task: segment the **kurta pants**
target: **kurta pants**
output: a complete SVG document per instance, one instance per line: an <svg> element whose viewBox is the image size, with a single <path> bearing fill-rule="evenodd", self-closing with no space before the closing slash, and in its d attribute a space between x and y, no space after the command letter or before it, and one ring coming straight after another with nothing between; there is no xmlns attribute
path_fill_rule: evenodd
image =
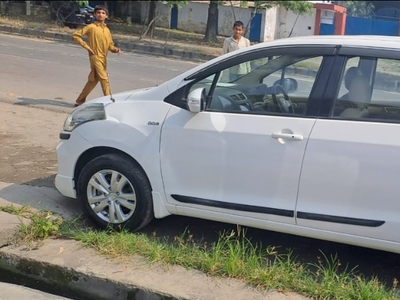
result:
<svg viewBox="0 0 400 300"><path fill-rule="evenodd" d="M95 87L100 80L101 86L104 96L111 94L108 76L106 70L106 58L100 58L95 55L89 56L91 71L88 77L88 80L81 93L78 97L76 101L77 104L81 104L85 102L86 98L89 94Z"/></svg>

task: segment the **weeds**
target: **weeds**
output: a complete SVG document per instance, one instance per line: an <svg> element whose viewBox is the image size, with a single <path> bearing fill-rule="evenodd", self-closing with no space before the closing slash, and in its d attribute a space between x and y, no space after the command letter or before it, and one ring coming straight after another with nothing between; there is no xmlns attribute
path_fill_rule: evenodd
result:
<svg viewBox="0 0 400 300"><path fill-rule="evenodd" d="M80 217L70 221L64 221L49 212L33 212L27 207L19 207L8 206L0 208L0 210L17 214L21 219L21 232L31 249L35 242L51 237L63 237L72 238L80 242L83 246L93 248L101 254L111 258L124 260L134 255L140 255L150 263L158 263L180 265L189 269L196 269L213 276L224 276L242 280L261 289L276 289L280 291L294 291L316 299L383 299L392 300L397 299L396 292L398 285L398 280L394 279L392 289L388 288L376 278L367 279L357 274L356 268L350 269L342 265L337 255L326 256L322 251L317 263L300 264L292 252L286 253L280 253L279 248L271 246L265 247L258 243L254 243L246 237L246 231L238 228L238 232L221 232L217 241L209 245L196 243L190 231L186 230L180 235L175 237L172 242L164 238L137 233L132 233L126 230L115 231L111 229L100 231L85 228ZM22 221L22 216L31 220L27 225Z"/></svg>
<svg viewBox="0 0 400 300"><path fill-rule="evenodd" d="M394 280L393 289L389 290L375 278L369 279L364 279L356 274L356 269L350 269L346 266L342 266L338 256L327 257L323 252L317 263L303 264L298 263L292 252L285 254L280 254L278 248L270 246L265 248L260 244L255 244L246 237L245 230L238 234L234 232L222 233L216 242L208 246L201 246L193 241L193 236L186 230L182 235L175 237L173 244L163 239L146 236L142 234L134 234L127 231L116 232L111 230L98 232L89 230L76 232L72 236L86 246L94 248L102 254L115 258L127 257L136 254L146 258L150 263L159 262L167 264L175 264L202 271L210 275L237 278L261 289L277 289L281 291L291 290L318 299L396 299L395 292L398 282Z"/></svg>

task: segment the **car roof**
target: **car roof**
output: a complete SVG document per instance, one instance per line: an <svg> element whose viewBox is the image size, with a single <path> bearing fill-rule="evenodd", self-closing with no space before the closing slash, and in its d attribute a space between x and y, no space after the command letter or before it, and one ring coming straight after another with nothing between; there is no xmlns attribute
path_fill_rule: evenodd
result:
<svg viewBox="0 0 400 300"><path fill-rule="evenodd" d="M337 45L355 47L388 48L389 49L398 48L400 51L400 37L394 36L365 35L364 35L319 35L315 36L306 36L286 38L281 39L257 44L257 46L262 47L268 46L293 45L291 46L300 45Z"/></svg>
<svg viewBox="0 0 400 300"><path fill-rule="evenodd" d="M388 49L400 51L400 37L392 36L366 35L316 35L314 36L304 36L285 38L264 42L263 42L222 55L200 65L182 74L178 79L188 78L198 72L207 68L224 59L225 59L258 49L263 50L264 48L277 47L310 46L327 46L327 45L356 48L361 48L384 49Z"/></svg>

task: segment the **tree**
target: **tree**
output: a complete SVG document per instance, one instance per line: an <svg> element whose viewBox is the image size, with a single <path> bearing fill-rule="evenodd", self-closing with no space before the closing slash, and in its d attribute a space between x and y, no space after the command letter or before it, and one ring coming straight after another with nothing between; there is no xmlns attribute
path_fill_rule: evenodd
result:
<svg viewBox="0 0 400 300"><path fill-rule="evenodd" d="M254 1L254 11L253 18L256 12L261 9L268 9L277 6L282 6L287 9L299 14L311 13L313 5L311 2L307 1ZM218 40L216 34L217 30L217 16L218 6L221 1L210 1L208 13L206 32L204 39L205 42L217 42ZM248 7L248 1L240 1L240 7Z"/></svg>
<svg viewBox="0 0 400 300"><path fill-rule="evenodd" d="M149 12L149 16L148 21L149 19L148 27L149 25L150 36L153 37L155 26L156 12L157 4L157 0L152 0L150 1Z"/></svg>
<svg viewBox="0 0 400 300"><path fill-rule="evenodd" d="M203 40L207 42L218 42L217 35L217 31L218 5L218 1L210 1L208 12L208 16L207 21L205 36Z"/></svg>
<svg viewBox="0 0 400 300"><path fill-rule="evenodd" d="M364 18L372 18L372 17L374 13L374 6L371 2L363 1L346 1L347 14L350 16Z"/></svg>
<svg viewBox="0 0 400 300"><path fill-rule="evenodd" d="M158 0L151 0L150 3L148 17L148 22L147 24L148 26L145 32L142 36L144 36L149 32L150 32L150 36L153 37L155 27L155 23L157 15L156 11L157 5ZM187 4L187 0L179 0L175 1L160 1L164 4L168 4L171 8L174 6L178 6L176 7L180 8L182 4Z"/></svg>

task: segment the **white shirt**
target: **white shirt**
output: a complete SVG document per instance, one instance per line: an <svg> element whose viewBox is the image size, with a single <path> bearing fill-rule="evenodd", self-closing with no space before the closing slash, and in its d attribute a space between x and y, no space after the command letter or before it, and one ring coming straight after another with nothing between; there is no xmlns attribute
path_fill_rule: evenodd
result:
<svg viewBox="0 0 400 300"><path fill-rule="evenodd" d="M250 40L244 37L241 37L239 41L236 41L232 36L230 37L225 39L223 46L223 54L224 54L241 49L245 48L249 46L250 46ZM234 66L230 68L230 73L235 74L246 74L250 72L251 70L249 61L241 64Z"/></svg>

